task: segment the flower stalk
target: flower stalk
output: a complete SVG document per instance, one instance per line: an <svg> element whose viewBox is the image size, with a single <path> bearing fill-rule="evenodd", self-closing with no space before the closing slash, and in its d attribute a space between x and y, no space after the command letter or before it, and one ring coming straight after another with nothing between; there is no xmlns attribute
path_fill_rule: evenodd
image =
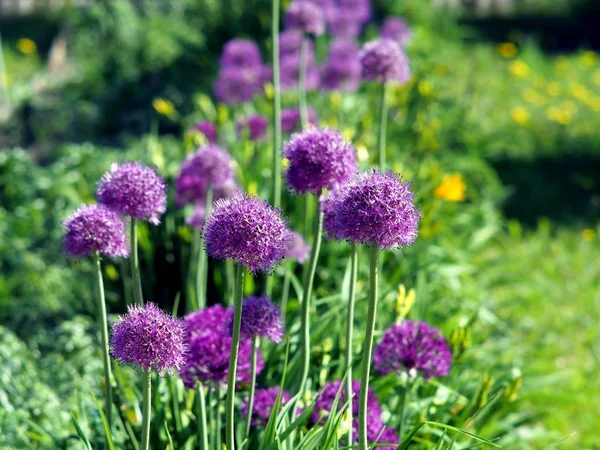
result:
<svg viewBox="0 0 600 450"><path fill-rule="evenodd" d="M198 250L198 260L196 268L196 287L197 309L204 309L206 306L207 278L208 270L208 260L207 253L201 244ZM205 216L208 217L211 212L213 200L213 190L211 185L209 184L206 191L205 206Z"/></svg>
<svg viewBox="0 0 600 450"><path fill-rule="evenodd" d="M381 172L385 171L386 167L386 141L387 129L388 111L388 107L386 99L386 89L387 83L381 83L380 106L380 119L378 135L379 161L379 168Z"/></svg>
<svg viewBox="0 0 600 450"><path fill-rule="evenodd" d="M144 303L141 283L141 279L139 265L138 248L137 225L137 220L132 217L130 223L131 245L131 267L133 286L134 300L136 304L141 305Z"/></svg>
<svg viewBox="0 0 600 450"><path fill-rule="evenodd" d="M248 439L250 435L251 422L254 404L255 390L256 385L257 365L257 360L258 352L260 344L260 338L256 335L252 340L251 367L250 392L249 390L248 405L245 433L245 438Z"/></svg>
<svg viewBox="0 0 600 450"><path fill-rule="evenodd" d="M149 450L150 447L149 442L150 427L151 413L151 373L148 369L144 368L142 369L143 381L143 406L142 433L142 437L141 450Z"/></svg>
<svg viewBox="0 0 600 450"><path fill-rule="evenodd" d="M350 260L351 262L351 270L350 285L348 303L346 337L346 347L345 351L346 367L346 398L351 401L353 393L352 390L352 384L353 380L352 375L353 351L353 338L354 316L356 289L358 258L357 245L352 243ZM349 445L353 443L353 433L352 426L348 427L347 440ZM352 408L348 408L349 422L352 423Z"/></svg>
<svg viewBox="0 0 600 450"><path fill-rule="evenodd" d="M282 108L281 103L280 74L279 47L279 30L280 4L280 0L272 0L272 14L271 33L273 49L272 48L273 70L273 86L274 90L273 101L273 112L274 110L273 122L273 205L278 208L281 204L281 175L282 171L281 164L281 149L282 141L281 112Z"/></svg>
<svg viewBox="0 0 600 450"><path fill-rule="evenodd" d="M202 383L199 383L197 389L198 394L197 403L198 439L199 450L209 450L208 441L207 415L206 413L206 397L204 389L205 389Z"/></svg>

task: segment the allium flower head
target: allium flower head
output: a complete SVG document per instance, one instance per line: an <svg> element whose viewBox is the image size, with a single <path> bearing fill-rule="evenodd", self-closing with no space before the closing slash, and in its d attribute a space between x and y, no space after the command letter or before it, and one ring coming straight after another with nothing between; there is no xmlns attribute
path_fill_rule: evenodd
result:
<svg viewBox="0 0 600 450"><path fill-rule="evenodd" d="M389 39L379 39L381 40L372 41L365 44L361 53L360 58L362 69L362 77L367 80L376 80L383 83L389 81L406 82L410 79L409 62L404 52L398 43Z"/></svg>
<svg viewBox="0 0 600 450"><path fill-rule="evenodd" d="M125 224L117 213L102 205L94 204L90 205L83 205L63 222L66 230L63 242L64 253L74 257L89 255L96 251L111 258L119 256L128 257L128 243Z"/></svg>
<svg viewBox="0 0 600 450"><path fill-rule="evenodd" d="M280 33L279 38L279 50L280 60L288 56L294 56L298 58L300 54L301 46L303 35L302 31L293 29L291 30L286 30ZM306 42L307 56L307 61L314 61L314 49L313 42L309 40Z"/></svg>
<svg viewBox="0 0 600 450"><path fill-rule="evenodd" d="M270 387L272 388L257 389L255 393L251 424L253 426L258 426L262 427L267 424L272 410L275 405L276 399L279 393L279 387ZM281 406L285 405L291 398L290 394L283 390L281 397ZM242 414L246 417L248 412L248 405L249 399L246 397L241 407Z"/></svg>
<svg viewBox="0 0 600 450"><path fill-rule="evenodd" d="M423 374L425 380L435 377L446 376L450 369L452 361L451 351L446 340L437 329L423 322L415 322L406 320L401 323L394 325L386 331L380 344L375 348L373 361L375 369L382 374L408 372L414 369Z"/></svg>
<svg viewBox="0 0 600 450"><path fill-rule="evenodd" d="M262 68L257 70L253 69L243 69L226 67L222 69L214 85L214 93L217 100L230 105L237 105L249 101L258 93L262 91L262 81L261 76Z"/></svg>
<svg viewBox="0 0 600 450"><path fill-rule="evenodd" d="M143 165L137 162L128 162L121 164L112 164L110 171L105 173L98 183L96 195L99 202L122 215L129 216L137 220L146 220L155 225L159 223L159 218L166 210L166 185L163 179L155 169Z"/></svg>
<svg viewBox="0 0 600 450"><path fill-rule="evenodd" d="M210 256L217 259L229 259L249 268L253 272L268 272L283 259L285 252L285 243L292 238L287 222L281 216L279 209L274 209L265 201L255 197L237 195L230 199L218 200L215 204L215 208L207 221L204 232L205 249Z"/></svg>
<svg viewBox="0 0 600 450"><path fill-rule="evenodd" d="M298 30L308 34L319 35L323 34L325 30L325 21L323 13L320 7L309 1L294 1L287 10L285 16L285 25L287 29Z"/></svg>
<svg viewBox="0 0 600 450"><path fill-rule="evenodd" d="M214 305L203 310L194 312L185 316L186 339L189 344L189 352L186 364L180 371L180 375L187 388L194 388L197 382L214 382L220 384L226 384L229 371L229 361L231 350L231 337L227 336L225 328L230 312L220 305ZM251 374L251 361L252 343L248 340L241 340L238 354L237 381L244 383L250 382ZM261 372L264 366L264 362L259 352L257 360L257 373Z"/></svg>
<svg viewBox="0 0 600 450"><path fill-rule="evenodd" d="M311 247L305 241L303 237L300 233L294 232L292 234L293 237L290 241L286 242L286 247L285 258L294 259L301 264L305 262L309 255Z"/></svg>
<svg viewBox="0 0 600 450"><path fill-rule="evenodd" d="M410 189L410 183L402 183L400 176L391 172L381 173L374 170L362 173L352 180L331 193L322 203L322 207L325 214L324 226L330 238L341 240L346 240L352 243L374 245L387 249L410 245L414 242L417 236L420 217L417 209L414 204L414 195Z"/></svg>
<svg viewBox="0 0 600 450"><path fill-rule="evenodd" d="M232 159L225 151L215 144L209 144L201 147L193 154L191 155L182 163L180 171L175 181L176 191L176 203L180 206L189 203L202 203L209 185L215 189L219 189L232 181L234 176L233 163Z"/></svg>
<svg viewBox="0 0 600 450"><path fill-rule="evenodd" d="M148 303L144 306L135 305L129 307L128 313L113 325L111 341L111 356L121 364L132 364L143 369L155 371L162 375L165 371L172 375L174 369L178 370L185 364L188 349L185 328L183 321L165 313L153 303Z"/></svg>
<svg viewBox="0 0 600 450"><path fill-rule="evenodd" d="M362 24L366 23L371 17L371 0L338 0L338 4L340 9L353 12L357 20Z"/></svg>
<svg viewBox="0 0 600 450"><path fill-rule="evenodd" d="M328 29L330 34L339 38L356 38L360 33L363 21L358 17L353 9L335 7L335 13L328 19Z"/></svg>
<svg viewBox="0 0 600 450"><path fill-rule="evenodd" d="M300 124L300 112L298 108L291 108L282 110L281 119L282 130L283 132L290 133L298 129ZM309 107L307 111L308 115L308 120L309 124L313 125L317 125L318 121L317 113L315 109Z"/></svg>
<svg viewBox="0 0 600 450"><path fill-rule="evenodd" d="M382 27L381 32L381 38L393 40L397 42L402 46L406 45L410 41L411 37L411 33L410 28L407 22L403 19L399 17L391 17L386 19Z"/></svg>
<svg viewBox="0 0 600 450"><path fill-rule="evenodd" d="M248 136L251 141L256 141L264 137L269 123L267 118L263 116L259 115L251 115L246 119L240 120L236 125L236 130L239 136L243 136L244 130L248 130Z"/></svg>
<svg viewBox="0 0 600 450"><path fill-rule="evenodd" d="M323 189L332 189L350 179L356 172L356 149L338 133L329 129L310 128L302 132L293 135L284 147L284 155L289 161L289 166L285 174L289 188L297 193L318 193Z"/></svg>
<svg viewBox="0 0 600 450"><path fill-rule="evenodd" d="M211 122L207 121L202 121L194 125L193 129L203 134L206 139L209 143L217 143L217 128L215 124Z"/></svg>
<svg viewBox="0 0 600 450"><path fill-rule="evenodd" d="M328 90L338 90L350 92L355 91L359 88L361 79L361 65L359 59L359 51L355 41L343 39L339 39L332 42L329 51L328 58L322 70L321 81L321 85Z"/></svg>
<svg viewBox="0 0 600 450"><path fill-rule="evenodd" d="M283 57L280 62L280 77L281 87L284 91L296 89L298 85L300 72L300 57L296 55L288 55L290 56ZM320 76L319 70L312 59L307 58L306 65L306 70L305 89L309 91L319 88Z"/></svg>
<svg viewBox="0 0 600 450"><path fill-rule="evenodd" d="M244 39L233 39L226 43L221 56L220 63L222 68L235 69L259 69L262 65L262 60L259 48L254 42Z"/></svg>
<svg viewBox="0 0 600 450"><path fill-rule="evenodd" d="M241 322L240 335L242 339L248 339L256 337L264 337L276 343L281 342L284 334L284 327L279 308L272 303L271 299L267 296L249 296L243 300ZM232 334L233 326L233 310L228 320L228 331Z"/></svg>

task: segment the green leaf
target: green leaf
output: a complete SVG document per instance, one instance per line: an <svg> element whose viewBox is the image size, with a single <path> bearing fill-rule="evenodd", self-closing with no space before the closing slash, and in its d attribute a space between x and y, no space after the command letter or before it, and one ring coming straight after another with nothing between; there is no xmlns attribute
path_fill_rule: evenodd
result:
<svg viewBox="0 0 600 450"><path fill-rule="evenodd" d="M76 417L74 413L71 414L72 418L72 421L76 429L77 433L79 437L83 442L85 446L86 450L93 450L91 444L89 440L81 428Z"/></svg>

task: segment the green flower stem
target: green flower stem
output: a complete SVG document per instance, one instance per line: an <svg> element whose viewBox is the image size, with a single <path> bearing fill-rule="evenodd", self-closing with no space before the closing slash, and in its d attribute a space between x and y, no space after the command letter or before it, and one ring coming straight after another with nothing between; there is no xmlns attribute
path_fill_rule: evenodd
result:
<svg viewBox="0 0 600 450"><path fill-rule="evenodd" d="M206 411L206 398L204 388L201 382L197 387L198 395L197 404L198 412L197 410L198 432L198 444L200 450L209 450L208 441L207 416Z"/></svg>
<svg viewBox="0 0 600 450"><path fill-rule="evenodd" d="M307 61L307 55L308 39L306 35L302 36L300 48L300 55L298 83L298 96L300 115L301 125L303 130L308 127L308 116L306 92Z"/></svg>
<svg viewBox="0 0 600 450"><path fill-rule="evenodd" d="M144 368L142 369L143 379L143 409L142 432L142 439L141 450L149 450L150 446L149 439L150 430L151 410L151 375L150 371Z"/></svg>
<svg viewBox="0 0 600 450"><path fill-rule="evenodd" d="M388 110L388 106L386 100L386 83L384 82L381 86L380 109L380 114L379 133L378 137L379 157L379 169L383 172L386 168L386 136L387 130Z"/></svg>
<svg viewBox="0 0 600 450"><path fill-rule="evenodd" d="M399 399L398 410L399 423L398 430L398 436L401 441L402 439L402 433L404 425L405 413L405 409L407 397L409 391L411 386L410 379L408 379L401 395Z"/></svg>
<svg viewBox="0 0 600 450"><path fill-rule="evenodd" d="M251 373L250 388L248 400L248 407L246 423L245 434L245 438L248 439L250 435L250 431L253 408L254 403L255 389L257 369L257 359L259 348L260 343L260 339L258 336L254 336L252 343L251 364Z"/></svg>
<svg viewBox="0 0 600 450"><path fill-rule="evenodd" d="M180 410L179 405L178 387L177 383L178 377L176 376L169 376L169 388L171 397L172 405L172 411L175 423L175 428L178 433L181 432L182 427Z"/></svg>
<svg viewBox="0 0 600 450"><path fill-rule="evenodd" d="M104 399L105 403L104 412L110 428L111 423L112 403L111 366L111 362L109 356L109 340L106 305L105 301L103 281L101 269L101 265L99 253L95 251L94 256L94 260L96 272L96 293L98 312L98 318L101 332L102 350L102 354L104 370L104 376L105 380L104 385L105 397Z"/></svg>
<svg viewBox="0 0 600 450"><path fill-rule="evenodd" d="M199 258L199 252L201 248L202 237L201 236L201 231L194 230L193 238L190 253L188 275L186 285L187 283L188 300L186 304L186 311L189 312L198 310L198 304L196 294L196 289L194 279L194 275L197 271L197 265Z"/></svg>
<svg viewBox="0 0 600 450"><path fill-rule="evenodd" d="M353 338L354 316L356 289L358 258L357 245L352 243L351 250L351 254L350 258L351 264L351 274L348 304L346 338L346 385L346 398L352 401L352 380L353 346L352 347ZM353 432L352 427L349 427L347 435L347 441L350 446L353 442ZM350 417L350 422L352 422L352 408L349 408L348 412Z"/></svg>
<svg viewBox="0 0 600 450"><path fill-rule="evenodd" d="M310 340L310 314L311 300L313 285L321 243L322 232L323 228L323 214L317 202L317 211L315 215L313 241L308 268L304 279L301 310L301 334L300 338L302 355L301 359L302 363L302 368L301 377L298 385L297 392L303 392L307 381L310 363L310 351L311 347Z"/></svg>
<svg viewBox="0 0 600 450"><path fill-rule="evenodd" d="M204 309L206 306L207 278L208 271L207 256L206 251L201 244L198 250L198 262L196 268L196 287L197 309ZM213 190L211 185L209 184L207 188L205 202L205 217L208 218L212 209L212 204Z"/></svg>
<svg viewBox="0 0 600 450"><path fill-rule="evenodd" d="M292 266L292 262L289 260L286 262L284 270L285 270L283 285L282 291L281 310L281 315L283 323L285 323L286 314L289 297L290 286L291 278Z"/></svg>
<svg viewBox="0 0 600 450"><path fill-rule="evenodd" d="M216 413L218 410L217 405L219 404L215 401L213 402L217 388L213 385L209 385L207 394L208 406L208 414L210 435L210 449L217 449L216 442L216 438L217 434L220 434L220 426L221 425L217 426L216 421Z"/></svg>
<svg viewBox="0 0 600 450"><path fill-rule="evenodd" d="M141 305L144 303L142 290L140 274L138 252L137 223L135 218L131 218L130 226L131 242L131 273L133 284L134 299L136 304Z"/></svg>
<svg viewBox="0 0 600 450"><path fill-rule="evenodd" d="M214 434L216 435L216 441L215 450L222 450L222 417L221 408L222 402L221 393L221 389L217 384L216 391L216 407L215 405L216 413L216 425Z"/></svg>
<svg viewBox="0 0 600 450"><path fill-rule="evenodd" d="M230 359L229 362L229 369L226 400L226 442L227 450L235 450L235 434L234 413L235 385L237 377L237 366L240 336L242 305L242 297L244 281L245 267L238 265L236 267L236 279L234 293L234 313L233 330Z"/></svg>
<svg viewBox="0 0 600 450"><path fill-rule="evenodd" d="M375 245L370 248L370 286L368 312L366 333L364 343L362 359L361 386L359 400L359 450L367 450L368 445L367 438L367 409L368 393L370 370L373 346L373 339L375 327L378 296L379 260L379 247Z"/></svg>
<svg viewBox="0 0 600 450"><path fill-rule="evenodd" d="M280 72L279 49L279 30L280 4L280 0L272 0L272 21L271 25L273 72L273 87L274 91L273 100L273 109L274 113L273 120L273 183L273 206L278 208L281 204L281 192L282 188L281 179L281 149L282 143L281 112L282 108L281 103Z"/></svg>

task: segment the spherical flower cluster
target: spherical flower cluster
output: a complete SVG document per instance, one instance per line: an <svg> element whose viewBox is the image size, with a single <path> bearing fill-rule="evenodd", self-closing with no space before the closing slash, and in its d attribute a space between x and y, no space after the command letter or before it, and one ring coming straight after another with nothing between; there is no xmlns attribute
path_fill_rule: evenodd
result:
<svg viewBox="0 0 600 450"><path fill-rule="evenodd" d="M174 369L179 370L185 363L188 350L185 328L183 321L165 313L152 303L148 303L144 306L130 306L126 315L113 325L111 341L111 356L121 364L131 364L149 371L155 371L162 375L165 371L172 375Z"/></svg>
<svg viewBox="0 0 600 450"><path fill-rule="evenodd" d="M206 139L209 143L216 143L218 134L216 125L211 122L207 121L201 121L194 125L193 129L203 134Z"/></svg>
<svg viewBox="0 0 600 450"><path fill-rule="evenodd" d="M291 56L299 57L301 48L301 44L304 37L302 32L298 30L287 30L279 33L279 54L281 59ZM314 61L314 48L312 40L306 40L306 48L307 60Z"/></svg>
<svg viewBox="0 0 600 450"><path fill-rule="evenodd" d="M280 64L280 81L281 89L285 91L297 89L300 76L300 56L290 55L281 59ZM306 64L306 75L304 87L308 91L314 90L319 87L320 79L320 74L319 69L312 58L307 55Z"/></svg>
<svg viewBox="0 0 600 450"><path fill-rule="evenodd" d="M398 43L389 39L382 39L366 43L360 55L360 59L362 68L362 77L367 80L376 80L384 84L389 81L406 82L410 79L409 62L404 52Z"/></svg>
<svg viewBox="0 0 600 450"><path fill-rule="evenodd" d="M382 38L387 39L393 40L402 46L404 46L410 41L411 37L411 33L410 28L407 22L403 19L399 17L390 17L384 21L380 34Z"/></svg>
<svg viewBox="0 0 600 450"><path fill-rule="evenodd" d="M281 342L284 334L284 327L279 308L272 303L271 299L267 296L249 296L243 300L242 309L240 335L242 339L250 339L256 337L264 337L276 343ZM228 331L232 334L233 326L233 310L228 321Z"/></svg>
<svg viewBox="0 0 600 450"><path fill-rule="evenodd" d="M285 174L289 188L297 193L318 193L324 189L332 189L350 179L356 172L356 149L338 133L332 130L324 129L310 128L302 132L293 135L284 147L284 155L289 161L289 166Z"/></svg>
<svg viewBox="0 0 600 450"><path fill-rule="evenodd" d="M251 141L256 141L261 139L265 136L269 121L266 117L259 115L252 115L245 119L241 120L237 122L236 129L238 136L243 137L247 129L248 136Z"/></svg>
<svg viewBox="0 0 600 450"><path fill-rule="evenodd" d="M292 238L287 222L281 216L279 209L273 209L267 202L255 197L238 195L230 199L218 200L215 204L215 208L207 221L204 232L205 249L211 257L218 259L229 259L249 268L253 272L263 271L268 272L283 259L285 252L285 243Z"/></svg>
<svg viewBox="0 0 600 450"><path fill-rule="evenodd" d="M328 30L331 35L340 38L354 38L359 35L362 27L362 23L351 9L336 7L335 12L328 21Z"/></svg>
<svg viewBox="0 0 600 450"><path fill-rule="evenodd" d="M262 67L262 60L259 48L254 42L244 39L232 39L224 45L222 54L220 60L221 67L234 68L241 69L254 68L258 70Z"/></svg>
<svg viewBox="0 0 600 450"><path fill-rule="evenodd" d="M66 219L63 224L66 230L63 242L64 253L74 257L89 255L98 252L112 258L120 256L128 257L128 243L125 224L117 213L102 205L93 204L82 206Z"/></svg>
<svg viewBox="0 0 600 450"><path fill-rule="evenodd" d="M299 109L295 108L291 108L282 110L281 119L282 132L290 133L298 129L300 124L300 113ZM314 125L318 125L318 120L317 113L314 109L309 107L307 111L308 119L309 124Z"/></svg>
<svg viewBox="0 0 600 450"><path fill-rule="evenodd" d="M391 172L381 173L374 170L362 173L352 180L330 194L321 204L325 215L324 228L331 239L346 240L352 243L374 245L387 249L410 245L414 242L417 236L420 217L417 209L414 204L414 195L410 189L410 183L402 183L400 176Z"/></svg>
<svg viewBox="0 0 600 450"><path fill-rule="evenodd" d="M285 258L294 259L301 264L305 262L308 257L310 252L311 246L307 244L304 240L303 236L300 233L294 232L292 234L292 239L286 242Z"/></svg>
<svg viewBox="0 0 600 450"><path fill-rule="evenodd" d="M214 189L218 189L226 185L232 181L234 174L231 157L217 145L213 144L209 144L199 148L195 153L189 156L182 164L178 175L175 181L176 193L176 203L180 206L190 203L203 203L209 185Z"/></svg>
<svg viewBox="0 0 600 450"><path fill-rule="evenodd" d="M261 427L265 426L268 422L272 410L275 404L279 391L279 387L273 387L271 388L257 389L255 393L254 402L251 421L251 425ZM281 406L285 405L291 398L290 394L283 390L281 397ZM242 414L247 417L249 399L246 397L241 407Z"/></svg>
<svg viewBox="0 0 600 450"><path fill-rule="evenodd" d="M113 164L110 171L104 174L99 182L96 194L99 202L122 215L129 216L137 220L147 220L153 224L159 224L159 218L166 210L166 185L163 179L155 169L145 166L137 162L128 162L121 164Z"/></svg>
<svg viewBox="0 0 600 450"><path fill-rule="evenodd" d="M323 13L320 7L309 1L294 1L287 10L285 16L285 25L287 29L298 30L308 34L319 35L323 34L325 30L325 22Z"/></svg>
<svg viewBox="0 0 600 450"><path fill-rule="evenodd" d="M237 105L249 101L258 93L262 90L263 81L261 70L257 71L252 69L242 69L229 67L221 70L214 85L214 93L217 100L232 105Z"/></svg>
<svg viewBox="0 0 600 450"><path fill-rule="evenodd" d="M338 0L338 6L341 10L352 11L358 21L362 24L366 23L371 17L371 0Z"/></svg>
<svg viewBox="0 0 600 450"><path fill-rule="evenodd" d="M375 369L381 374L409 372L414 369L423 374L425 380L435 377L446 376L450 369L452 361L452 354L447 342L438 330L423 322L415 322L407 320L393 326L385 332L382 340L375 350L373 360Z"/></svg>
<svg viewBox="0 0 600 450"><path fill-rule="evenodd" d="M361 65L359 59L359 51L357 46L353 40L338 39L332 42L329 51L328 58L322 70L321 79L321 85L327 90L338 90L350 92L356 91L359 88L361 79Z"/></svg>
<svg viewBox="0 0 600 450"><path fill-rule="evenodd" d="M180 369L180 375L187 388L194 388L197 382L212 382L220 384L226 384L229 372L229 360L231 352L231 337L227 336L225 328L230 312L220 305L214 305L203 310L194 312L185 316L186 338L189 345L189 352L186 365ZM249 383L251 376L251 362L252 342L246 339L240 341L237 370L237 382ZM257 360L257 373L261 372L264 366L264 362L259 352Z"/></svg>

